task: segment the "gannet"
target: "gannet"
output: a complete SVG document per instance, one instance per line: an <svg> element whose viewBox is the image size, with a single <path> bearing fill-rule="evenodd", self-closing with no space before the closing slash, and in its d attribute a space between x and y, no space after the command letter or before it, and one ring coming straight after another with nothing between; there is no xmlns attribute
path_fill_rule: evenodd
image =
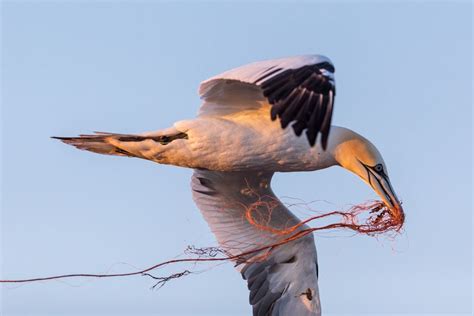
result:
<svg viewBox="0 0 474 316"><path fill-rule="evenodd" d="M80 149L102 154L140 158L166 164L194 169L191 184L193 198L222 248L230 255L237 255L262 245L272 244L284 237L275 232L301 223L273 193L270 183L274 172L314 171L334 166L340 166L357 175L377 193L389 209L401 209L401 204L390 182L386 165L377 148L367 139L350 129L331 125L335 94L334 66L328 57L318 55L308 55L256 62L227 71L200 83L199 94L203 101L196 118L176 122L171 128L137 134L96 133L74 137L53 137ZM321 305L319 296L317 255L313 235L308 235L275 248L261 260L237 260L236 267L248 284L253 315L321 315ZM263 229L243 216L249 207L254 207L269 229ZM309 226L303 225L299 229L304 229Z"/></svg>

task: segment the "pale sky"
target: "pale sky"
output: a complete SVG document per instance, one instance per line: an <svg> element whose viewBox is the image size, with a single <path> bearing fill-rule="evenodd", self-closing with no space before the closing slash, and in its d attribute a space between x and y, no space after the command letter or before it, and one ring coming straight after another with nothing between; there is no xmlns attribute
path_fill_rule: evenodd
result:
<svg viewBox="0 0 474 316"><path fill-rule="evenodd" d="M322 308L325 314L464 313L471 312L472 288L472 7L471 3L394 2L381 4L373 2L304 3L266 2L118 2L106 1L22 2L2 2L2 222L2 278L23 278L75 272L126 272L175 257L191 244L198 246L215 245L214 238L191 198L189 183L192 171L135 159L101 156L75 150L48 137L103 131L131 133L166 128L177 120L194 117L200 103L197 94L198 82L223 71L255 60L314 53L329 55L336 67L337 95L333 123L353 129L373 141L385 158L394 187L403 201L407 218L404 233L395 240L357 236L342 232L315 235L319 261ZM68 280L2 287L1 313L11 315L250 315L247 286L230 264L190 267L199 273L171 282L157 292L149 289L154 283L146 277L99 280ZM338 167L316 172L276 175L273 184L276 194L308 200L328 200L311 205L317 209L329 209L375 198L374 193L355 176ZM163 276L190 266L173 266L155 273Z"/></svg>

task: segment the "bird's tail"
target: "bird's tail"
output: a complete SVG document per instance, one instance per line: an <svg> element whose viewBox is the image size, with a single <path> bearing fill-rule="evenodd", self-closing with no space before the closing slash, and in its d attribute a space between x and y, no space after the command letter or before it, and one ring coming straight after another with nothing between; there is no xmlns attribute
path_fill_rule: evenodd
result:
<svg viewBox="0 0 474 316"><path fill-rule="evenodd" d="M165 131L138 135L128 134L122 134L99 132L95 132L89 135L80 135L76 137L51 137L57 139L67 144L74 146L79 149L93 152L101 154L123 156L144 158L147 159L153 159L155 155L159 153L161 147L177 139L187 139L187 134L179 131L173 128Z"/></svg>

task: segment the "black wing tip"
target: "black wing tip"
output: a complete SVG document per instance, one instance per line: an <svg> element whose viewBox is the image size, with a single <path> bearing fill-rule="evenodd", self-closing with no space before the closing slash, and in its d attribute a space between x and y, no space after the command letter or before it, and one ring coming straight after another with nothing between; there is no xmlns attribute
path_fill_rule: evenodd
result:
<svg viewBox="0 0 474 316"><path fill-rule="evenodd" d="M335 69L331 62L324 61L317 64L307 65L297 69L287 69L283 71L271 69L271 75L265 74L257 80L264 96L271 105L270 115L272 122L279 118L281 127L285 129L292 126L296 136L300 137L302 133L306 130L306 135L310 146L314 147L320 137L321 146L323 150L327 150L327 138L332 114L335 91L334 83L332 78L327 72L334 73ZM311 106L313 100L313 96L320 96L313 101L317 104Z"/></svg>
<svg viewBox="0 0 474 316"><path fill-rule="evenodd" d="M280 118L280 122L282 129L286 129L286 128L290 123L291 121L286 120L282 118Z"/></svg>
<svg viewBox="0 0 474 316"><path fill-rule="evenodd" d="M323 151L326 151L328 147L328 134L318 132L318 133L314 134L313 135L310 131L306 130L306 136L308 140L310 147L314 147L316 145L319 133L320 134L321 135L319 139ZM299 136L301 135L296 135Z"/></svg>
<svg viewBox="0 0 474 316"><path fill-rule="evenodd" d="M76 137L68 137L54 136L50 136L51 139L58 140L62 142L68 143L66 142L71 141L78 138Z"/></svg>
<svg viewBox="0 0 474 316"><path fill-rule="evenodd" d="M329 61L326 61L316 64L317 67L320 68L324 69L332 73L335 73L335 69L334 65L330 62Z"/></svg>
<svg viewBox="0 0 474 316"><path fill-rule="evenodd" d="M327 137L326 139L322 139L321 142L322 149L325 151L327 150Z"/></svg>

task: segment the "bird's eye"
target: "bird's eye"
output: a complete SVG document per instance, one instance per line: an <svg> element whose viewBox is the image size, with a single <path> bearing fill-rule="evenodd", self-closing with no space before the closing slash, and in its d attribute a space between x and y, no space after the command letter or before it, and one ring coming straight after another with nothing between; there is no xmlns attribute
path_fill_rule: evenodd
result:
<svg viewBox="0 0 474 316"><path fill-rule="evenodd" d="M378 164L374 166L374 170L377 172L382 172L383 170L383 166L380 164Z"/></svg>

